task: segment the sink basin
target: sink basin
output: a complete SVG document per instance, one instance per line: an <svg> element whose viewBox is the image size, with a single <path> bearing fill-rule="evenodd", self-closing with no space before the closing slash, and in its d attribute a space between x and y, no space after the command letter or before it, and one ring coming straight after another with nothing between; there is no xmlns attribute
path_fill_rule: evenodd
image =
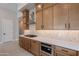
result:
<svg viewBox="0 0 79 59"><path fill-rule="evenodd" d="M37 35L27 34L29 35L24 35L27 37L37 37Z"/></svg>

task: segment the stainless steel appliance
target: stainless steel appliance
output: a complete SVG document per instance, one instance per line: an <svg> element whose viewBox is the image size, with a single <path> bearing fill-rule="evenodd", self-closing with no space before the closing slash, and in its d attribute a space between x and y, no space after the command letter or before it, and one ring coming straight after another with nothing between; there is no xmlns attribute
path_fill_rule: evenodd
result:
<svg viewBox="0 0 79 59"><path fill-rule="evenodd" d="M52 52L53 52L52 48L53 49L51 44L43 43L41 43L41 47L40 54L42 56L49 56L53 55Z"/></svg>

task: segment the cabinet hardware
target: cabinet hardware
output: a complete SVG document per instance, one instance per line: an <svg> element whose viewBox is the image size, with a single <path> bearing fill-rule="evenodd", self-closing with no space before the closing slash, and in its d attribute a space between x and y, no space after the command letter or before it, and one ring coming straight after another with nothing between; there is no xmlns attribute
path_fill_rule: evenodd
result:
<svg viewBox="0 0 79 59"><path fill-rule="evenodd" d="M68 23L68 29L70 29L70 23Z"/></svg>
<svg viewBox="0 0 79 59"><path fill-rule="evenodd" d="M65 23L65 27L66 29L66 25Z"/></svg>

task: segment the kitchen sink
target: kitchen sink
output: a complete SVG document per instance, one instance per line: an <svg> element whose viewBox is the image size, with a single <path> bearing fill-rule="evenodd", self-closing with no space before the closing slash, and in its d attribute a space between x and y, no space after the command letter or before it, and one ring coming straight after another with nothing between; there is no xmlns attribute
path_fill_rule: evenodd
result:
<svg viewBox="0 0 79 59"><path fill-rule="evenodd" d="M30 34L28 34L24 36L28 37L37 37L37 35Z"/></svg>

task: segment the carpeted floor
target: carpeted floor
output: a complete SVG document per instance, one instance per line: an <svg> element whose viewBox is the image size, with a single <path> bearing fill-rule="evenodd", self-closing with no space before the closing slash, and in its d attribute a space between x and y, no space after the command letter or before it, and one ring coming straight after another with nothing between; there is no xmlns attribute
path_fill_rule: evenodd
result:
<svg viewBox="0 0 79 59"><path fill-rule="evenodd" d="M28 52L21 48L20 47L17 41L11 41L9 42L5 42L7 43L0 44L0 56L34 56L32 54Z"/></svg>

